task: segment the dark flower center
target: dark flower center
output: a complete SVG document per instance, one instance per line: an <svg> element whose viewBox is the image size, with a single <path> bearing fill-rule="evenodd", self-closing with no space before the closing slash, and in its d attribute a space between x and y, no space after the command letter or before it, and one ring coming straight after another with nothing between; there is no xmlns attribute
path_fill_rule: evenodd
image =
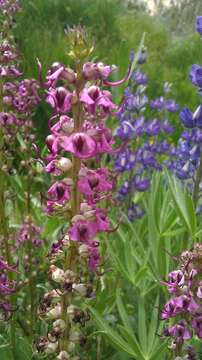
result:
<svg viewBox="0 0 202 360"><path fill-rule="evenodd" d="M88 180L89 186L90 184L91 189L93 189L98 186L99 182L99 177L96 175L92 175Z"/></svg>

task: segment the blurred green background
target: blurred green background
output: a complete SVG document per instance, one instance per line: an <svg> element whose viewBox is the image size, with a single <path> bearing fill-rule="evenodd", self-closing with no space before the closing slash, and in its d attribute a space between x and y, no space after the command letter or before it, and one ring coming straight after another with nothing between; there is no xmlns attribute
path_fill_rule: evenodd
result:
<svg viewBox="0 0 202 360"><path fill-rule="evenodd" d="M21 0L23 10L18 16L15 34L22 56L22 65L25 75L37 77L36 57L42 62L44 75L52 62L57 61L68 63L68 59L65 54L67 46L64 31L66 27L80 24L88 28L95 42L95 57L104 62L118 65L120 71L116 76L121 77L127 69L129 51L137 49L143 32L146 32L145 44L148 51L148 61L144 68L150 79L148 94L151 99L162 94L163 83L167 81L173 83L172 97L181 105L186 105L194 109L199 100L195 90L188 80L189 69L193 63L202 63L202 51L201 40L194 30L195 16L202 14L202 0L171 0L169 6L166 5L169 0L160 1L154 0L154 5L151 12L148 6L152 1L122 0ZM46 124L43 119L46 107L42 103L36 115L36 121L40 136L44 136L46 132Z"/></svg>

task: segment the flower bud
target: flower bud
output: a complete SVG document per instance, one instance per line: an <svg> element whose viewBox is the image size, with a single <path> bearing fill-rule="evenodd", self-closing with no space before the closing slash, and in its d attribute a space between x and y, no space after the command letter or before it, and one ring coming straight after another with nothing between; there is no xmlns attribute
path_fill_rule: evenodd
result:
<svg viewBox="0 0 202 360"><path fill-rule="evenodd" d="M75 281L76 277L75 273L72 271L68 269L68 270L65 271L64 275L64 279L67 280Z"/></svg>
<svg viewBox="0 0 202 360"><path fill-rule="evenodd" d="M65 351L61 351L57 357L56 359L59 360L69 360L70 359L70 355Z"/></svg>
<svg viewBox="0 0 202 360"><path fill-rule="evenodd" d="M74 83L76 79L76 73L70 68L65 68L62 73L61 75L63 79L68 81L70 83Z"/></svg>
<svg viewBox="0 0 202 360"><path fill-rule="evenodd" d="M74 316L76 308L74 305L70 305L69 307L68 305L67 312L67 313L70 319L72 320Z"/></svg>
<svg viewBox="0 0 202 360"><path fill-rule="evenodd" d="M75 343L70 341L68 344L68 350L69 352L73 352L74 351L76 346Z"/></svg>
<svg viewBox="0 0 202 360"><path fill-rule="evenodd" d="M66 328L66 325L64 320L62 319L57 319L53 324L53 329L58 328L62 331Z"/></svg>
<svg viewBox="0 0 202 360"><path fill-rule="evenodd" d="M62 312L61 305L59 304L57 305L47 313L47 317L50 319L57 319L61 317Z"/></svg>
<svg viewBox="0 0 202 360"><path fill-rule="evenodd" d="M84 218L87 219L91 219L95 217L95 211L93 210L89 210L91 211L86 211L84 214Z"/></svg>
<svg viewBox="0 0 202 360"><path fill-rule="evenodd" d="M74 123L73 119L68 117L69 116L63 115L60 117L61 127L62 131L63 131L67 134L71 134L73 132L74 128Z"/></svg>
<svg viewBox="0 0 202 360"><path fill-rule="evenodd" d="M51 265L50 267L51 277L53 281L60 283L64 282L64 272L63 270L59 268L54 265Z"/></svg>
<svg viewBox="0 0 202 360"><path fill-rule="evenodd" d="M78 294L82 296L86 296L87 292L86 284L73 284L72 289L73 287L73 291L74 289Z"/></svg>
<svg viewBox="0 0 202 360"><path fill-rule="evenodd" d="M83 204L82 202L80 208L82 213L84 213L88 211L91 211L92 209L92 207L86 203L84 202Z"/></svg>
<svg viewBox="0 0 202 360"><path fill-rule="evenodd" d="M80 214L76 215L71 219L71 221L73 224L77 222L78 221L85 220L85 217L82 215L78 215Z"/></svg>
<svg viewBox="0 0 202 360"><path fill-rule="evenodd" d="M46 347L45 352L47 354L51 354L56 352L58 347L58 342L49 342Z"/></svg>
<svg viewBox="0 0 202 360"><path fill-rule="evenodd" d="M64 172L69 171L72 167L72 163L70 159L63 157L62 158L61 157L59 161L58 159L57 166L60 170Z"/></svg>
<svg viewBox="0 0 202 360"><path fill-rule="evenodd" d="M89 253L88 246L85 244L81 244L83 245L79 246L78 251L79 255L83 257L88 257Z"/></svg>
<svg viewBox="0 0 202 360"><path fill-rule="evenodd" d="M69 339L70 341L75 342L79 341L80 339L81 333L80 333L77 331L72 331L70 334Z"/></svg>

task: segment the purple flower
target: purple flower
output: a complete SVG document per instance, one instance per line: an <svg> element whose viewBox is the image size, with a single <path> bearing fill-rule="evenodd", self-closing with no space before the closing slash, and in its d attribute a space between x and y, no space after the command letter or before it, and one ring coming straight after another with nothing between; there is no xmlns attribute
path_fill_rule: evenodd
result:
<svg viewBox="0 0 202 360"><path fill-rule="evenodd" d="M69 230L68 232L71 240L80 242L87 243L91 240L96 233L97 232L97 228L96 224L90 221L86 220L80 220L75 223L72 226Z"/></svg>
<svg viewBox="0 0 202 360"><path fill-rule="evenodd" d="M46 77L48 81L45 85L47 86L45 87L54 87L56 84L58 80L65 80L72 84L73 83L74 83L76 79L76 75L72 69L66 68L65 67L65 66L59 63L53 63L48 73L47 77Z"/></svg>
<svg viewBox="0 0 202 360"><path fill-rule="evenodd" d="M195 29L201 36L202 34L202 16L197 16L196 19L195 25Z"/></svg>
<svg viewBox="0 0 202 360"><path fill-rule="evenodd" d="M146 179L140 179L137 177L136 176L133 183L136 190L142 192L146 191L150 186L150 180L145 178Z"/></svg>
<svg viewBox="0 0 202 360"><path fill-rule="evenodd" d="M16 287L15 289L16 282L11 280L8 280L6 275L2 273L1 275L0 273L0 294L1 296L5 296L10 295L16 292Z"/></svg>
<svg viewBox="0 0 202 360"><path fill-rule="evenodd" d="M190 72L189 77L193 84L194 85L200 88L202 88L202 67L198 66L200 65L195 64L194 65L193 64Z"/></svg>
<svg viewBox="0 0 202 360"><path fill-rule="evenodd" d="M168 110L168 111L173 113L178 111L179 107L178 103L177 105L176 102L173 100L165 100L165 101L164 105L166 110Z"/></svg>
<svg viewBox="0 0 202 360"><path fill-rule="evenodd" d="M0 320L3 320L4 321L9 319L11 314L13 311L12 307L10 303L5 301L0 301Z"/></svg>
<svg viewBox="0 0 202 360"><path fill-rule="evenodd" d="M16 242L18 246L19 246L31 240L32 244L34 247L38 247L42 245L42 241L40 238L40 234L41 236L42 229L34 224L29 222L30 221L26 220L25 221L21 226L18 233L17 234Z"/></svg>
<svg viewBox="0 0 202 360"><path fill-rule="evenodd" d="M97 229L97 231L108 231L109 229L109 220L108 218L105 210L101 208L96 208L95 211L95 217Z"/></svg>
<svg viewBox="0 0 202 360"><path fill-rule="evenodd" d="M194 113L193 117L193 121L194 120L196 125L198 128L202 128L202 105L200 105L196 110Z"/></svg>
<svg viewBox="0 0 202 360"><path fill-rule="evenodd" d="M149 121L146 125L146 133L149 135L154 135L152 136L158 135L161 129L160 121L156 119Z"/></svg>
<svg viewBox="0 0 202 360"><path fill-rule="evenodd" d="M120 139L124 140L128 139L132 137L134 133L134 127L129 122L125 121L124 120L121 124L121 126L116 130L116 134Z"/></svg>
<svg viewBox="0 0 202 360"><path fill-rule="evenodd" d="M125 104L126 108L130 111L139 111L144 107L148 100L146 96L142 96L138 94L132 94L128 96L127 96L125 100Z"/></svg>
<svg viewBox="0 0 202 360"><path fill-rule="evenodd" d="M3 77L13 78L18 77L22 75L22 71L21 73L14 65L6 66L1 66L0 64L0 77L1 77L5 78Z"/></svg>
<svg viewBox="0 0 202 360"><path fill-rule="evenodd" d="M101 62L97 63L88 62L84 64L83 69L83 74L86 80L95 80L99 79L106 80L111 73L116 69L116 67L107 65L105 65Z"/></svg>
<svg viewBox="0 0 202 360"><path fill-rule="evenodd" d="M163 131L167 134L169 134L173 133L174 129L170 124L168 120L164 120L161 126Z"/></svg>
<svg viewBox="0 0 202 360"><path fill-rule="evenodd" d="M182 343L186 340L188 340L192 338L192 334L191 333L187 327L187 324L183 321L179 321L177 324L171 327L167 328L164 332L165 335L167 336L171 336L175 338L175 342L178 343Z"/></svg>
<svg viewBox="0 0 202 360"><path fill-rule="evenodd" d="M68 185L63 181L57 181L50 187L47 194L48 194L48 199L54 202L63 203L69 200L70 196L69 189L69 185Z"/></svg>
<svg viewBox="0 0 202 360"><path fill-rule="evenodd" d="M63 113L67 112L71 109L72 103L71 105L72 94L66 88L62 87L57 87L59 88L49 90L46 99L47 103L54 109L56 113Z"/></svg>
<svg viewBox="0 0 202 360"><path fill-rule="evenodd" d="M111 94L108 90L103 90L101 91L99 87L95 86L91 86L91 87L83 89L80 95L80 101L85 104L86 108L86 109L90 114L94 115L96 114L96 110L99 109L100 111L100 115L101 117L105 117L110 114L111 114L112 110L116 109L117 107L112 101Z"/></svg>
<svg viewBox="0 0 202 360"><path fill-rule="evenodd" d="M150 101L150 105L152 109L161 110L165 107L164 106L165 102L163 97L162 96L156 99L157 100L152 100Z"/></svg>
<svg viewBox="0 0 202 360"><path fill-rule="evenodd" d="M96 143L94 139L90 136L85 133L81 132L77 132L79 133L75 133L68 137L64 136L60 137L61 142L60 144L63 149L70 152L80 159L88 159L96 155Z"/></svg>
<svg viewBox="0 0 202 360"><path fill-rule="evenodd" d="M135 81L137 85L146 84L148 83L148 79L147 75L143 73L143 72L138 69L139 70L136 70L133 74L131 78Z"/></svg>
<svg viewBox="0 0 202 360"><path fill-rule="evenodd" d="M96 171L90 170L83 168L80 172L79 180L78 183L78 187L81 193L82 193L88 197L96 196L97 197L99 193L100 193L111 190L112 188L112 183L107 180L108 174L108 170L104 168L98 169Z"/></svg>
<svg viewBox="0 0 202 360"><path fill-rule="evenodd" d="M201 281L197 289L197 297L200 299L202 299L202 283Z"/></svg>
<svg viewBox="0 0 202 360"><path fill-rule="evenodd" d="M170 293L176 293L179 288L183 287L185 283L185 279L184 274L182 271L178 270L177 271L173 271L168 275L169 281L169 282L163 284L166 284Z"/></svg>
<svg viewBox="0 0 202 360"><path fill-rule="evenodd" d="M58 181L52 185L49 189L47 193L47 199L48 199L47 203L47 207L46 209L47 213L52 213L54 209L55 205L64 205L70 198L70 187L63 181Z"/></svg>
<svg viewBox="0 0 202 360"><path fill-rule="evenodd" d="M127 215L128 215L128 218L131 222L137 219L139 219L146 213L140 208L139 204L131 203L133 204L129 207Z"/></svg>
<svg viewBox="0 0 202 360"><path fill-rule="evenodd" d="M201 339L202 339L202 316L199 316L195 317L192 321L192 326L195 331L196 335Z"/></svg>
<svg viewBox="0 0 202 360"><path fill-rule="evenodd" d="M58 121L52 126L50 126L50 131L56 135L60 134L63 135L69 135L73 132L74 126L74 124L73 119L66 115L61 115Z"/></svg>
<svg viewBox="0 0 202 360"><path fill-rule="evenodd" d="M3 271L1 270L6 270L12 272L16 272L16 270L14 266L7 265L9 264L5 261L4 260L1 256L0 258L0 270Z"/></svg>
<svg viewBox="0 0 202 360"><path fill-rule="evenodd" d="M18 125L18 121L15 115L11 113L9 113L1 112L0 115L0 125L4 126L17 125Z"/></svg>
<svg viewBox="0 0 202 360"><path fill-rule="evenodd" d="M180 112L179 116L182 123L186 128L193 128L195 125L195 123L193 119L193 115L191 111L187 108L182 108L184 109Z"/></svg>

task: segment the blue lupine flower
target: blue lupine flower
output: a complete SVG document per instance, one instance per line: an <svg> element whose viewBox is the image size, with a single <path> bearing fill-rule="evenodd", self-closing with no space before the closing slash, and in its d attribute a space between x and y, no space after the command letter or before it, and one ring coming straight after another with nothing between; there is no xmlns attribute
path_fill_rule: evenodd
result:
<svg viewBox="0 0 202 360"><path fill-rule="evenodd" d="M171 125L168 120L164 120L162 124L162 130L164 131L168 134L169 134L173 133L174 129Z"/></svg>
<svg viewBox="0 0 202 360"><path fill-rule="evenodd" d="M173 113L178 111L179 109L179 105L173 100L165 100L164 105L166 110Z"/></svg>
<svg viewBox="0 0 202 360"><path fill-rule="evenodd" d="M183 125L187 128L193 128L195 124L193 119L193 115L191 111L187 108L185 108L187 107L183 108L179 115L181 121Z"/></svg>
<svg viewBox="0 0 202 360"><path fill-rule="evenodd" d="M201 36L202 34L202 16L197 16L196 19L195 25L195 29Z"/></svg>
<svg viewBox="0 0 202 360"><path fill-rule="evenodd" d="M120 139L125 140L129 139L133 136L135 132L133 127L131 123L130 125L130 122L126 121L124 121L120 124L122 125L116 130L116 134Z"/></svg>
<svg viewBox="0 0 202 360"><path fill-rule="evenodd" d="M164 97L162 96L156 99L157 100L152 100L150 101L150 105L152 109L161 110L164 108Z"/></svg>
<svg viewBox="0 0 202 360"><path fill-rule="evenodd" d="M132 203L132 204L128 210L128 219L131 221L135 221L133 220L139 219L143 216L145 212L142 210L138 204Z"/></svg>
<svg viewBox="0 0 202 360"><path fill-rule="evenodd" d="M190 80L191 80L192 84L200 88L201 90L202 86L202 67L198 66L200 65L194 64L191 69L189 76Z"/></svg>
<svg viewBox="0 0 202 360"><path fill-rule="evenodd" d="M142 191L146 191L150 186L150 180L147 178L142 179L136 176L135 177L133 181L133 185L135 188L135 190L142 192Z"/></svg>
<svg viewBox="0 0 202 360"><path fill-rule="evenodd" d="M196 127L202 128L202 105L200 105L196 110L193 116L193 120L195 121L196 125Z"/></svg>
<svg viewBox="0 0 202 360"><path fill-rule="evenodd" d="M133 73L132 78L138 86L139 85L146 84L148 83L148 79L147 75L143 73L143 72L138 69L138 70Z"/></svg>

